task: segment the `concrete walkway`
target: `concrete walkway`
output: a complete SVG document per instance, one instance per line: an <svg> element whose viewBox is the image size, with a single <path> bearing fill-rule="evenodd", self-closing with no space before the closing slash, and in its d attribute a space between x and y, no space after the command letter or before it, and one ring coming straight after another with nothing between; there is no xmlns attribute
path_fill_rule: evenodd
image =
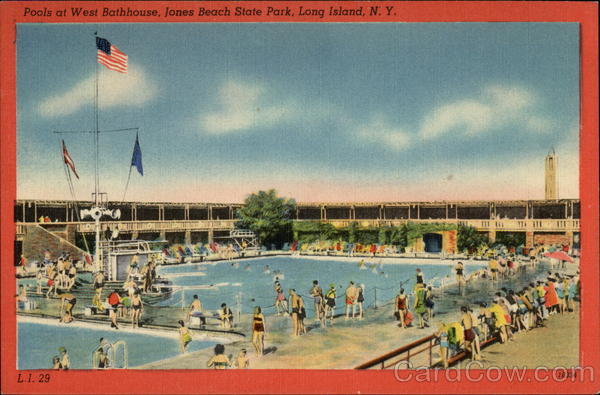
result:
<svg viewBox="0 0 600 395"><path fill-rule="evenodd" d="M546 327L536 328L528 332L514 334L514 341L510 341L504 344L496 343L482 350L483 358L481 364L473 365L474 369L495 367L504 368L518 367L531 369L539 367L553 368L558 367L572 368L579 365L579 308L574 312L553 315L543 322ZM463 368L468 368L468 360L464 360L456 367Z"/></svg>

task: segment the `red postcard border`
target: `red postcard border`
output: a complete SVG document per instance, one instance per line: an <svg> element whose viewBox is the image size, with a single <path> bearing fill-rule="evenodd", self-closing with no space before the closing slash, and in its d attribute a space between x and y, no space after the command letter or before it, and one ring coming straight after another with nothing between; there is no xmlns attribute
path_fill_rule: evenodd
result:
<svg viewBox="0 0 600 395"><path fill-rule="evenodd" d="M15 234L13 206L16 195L16 89L15 40L17 23L62 23L267 22L356 22L356 17L335 18L283 17L157 18L98 17L94 18L72 17L23 17L24 6L55 10L73 6L100 7L162 8L167 2L10 2L0 4L0 57L1 61L0 92L0 144L1 184L0 200L1 301L1 393L317 393L593 393L600 390L599 377L593 382L535 382L531 370L523 382L509 383L505 377L499 382L482 381L475 383L445 381L425 383L396 381L392 371L310 370L232 370L227 372L206 370L118 371L80 371L52 372L51 383L18 384L16 367L15 270L13 263L13 242ZM580 339L581 344L580 365L594 367L596 377L600 372L600 322L598 182L599 178L598 163L598 2L561 2L509 1L489 2L479 1L339 2L305 2L312 7L342 5L346 7L354 6L395 5L397 16L368 18L368 22L483 22L487 21L538 22L579 22L581 31L581 78L580 177L582 266L582 297ZM212 7L240 5L265 9L277 2L206 2ZM196 2L168 2L170 7L196 7ZM284 7L303 2L281 2Z"/></svg>

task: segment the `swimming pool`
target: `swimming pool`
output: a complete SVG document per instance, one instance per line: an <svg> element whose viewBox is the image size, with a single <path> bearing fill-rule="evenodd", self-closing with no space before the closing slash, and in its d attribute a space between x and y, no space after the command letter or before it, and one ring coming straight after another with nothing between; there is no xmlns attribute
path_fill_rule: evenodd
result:
<svg viewBox="0 0 600 395"><path fill-rule="evenodd" d="M173 335L151 335L149 330L139 333L94 328L84 323L60 324L49 324L37 322L33 319L19 317L18 328L18 369L52 369L52 357L60 355L58 350L61 346L66 348L71 362L71 369L92 369L92 351L98 346L100 338L104 338L108 342L113 343L119 340L125 341L127 345L129 368L172 357L180 354L177 332L173 328ZM194 339L188 347L188 351L194 351L213 346L218 342L207 339Z"/></svg>
<svg viewBox="0 0 600 395"><path fill-rule="evenodd" d="M225 261L214 264L188 264L173 266L162 266L157 270L161 275L170 279L176 287L180 287L169 300L161 302L162 305L178 305L191 303L194 295L198 295L205 309L217 310L223 302L233 309L237 307L237 297L241 298L242 312L249 313L254 306L260 306L267 313L274 313L274 281L278 279L286 293L288 289L293 288L304 296L307 310L312 310L313 306L309 294L313 280L318 280L325 293L330 284L335 284L338 297L343 296L346 288L351 280L357 285L364 284L365 305L369 306L393 299L402 283L407 292L411 291L416 281L415 270L419 267L424 274L425 282L436 286L440 285L442 279L454 280L454 269L455 262L434 260L411 263L392 263L383 259L366 259L364 265L358 266L362 258L345 259L333 258L321 259L280 256L231 262ZM466 262L465 267L466 275L482 267L482 263ZM337 305L342 305L344 299L339 299Z"/></svg>

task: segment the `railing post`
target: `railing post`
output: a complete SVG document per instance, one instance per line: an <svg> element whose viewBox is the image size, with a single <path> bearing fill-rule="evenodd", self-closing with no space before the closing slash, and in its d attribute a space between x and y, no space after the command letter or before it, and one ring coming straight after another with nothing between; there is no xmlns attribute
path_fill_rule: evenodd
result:
<svg viewBox="0 0 600 395"><path fill-rule="evenodd" d="M377 289L378 288L374 287L374 309L377 309Z"/></svg>
<svg viewBox="0 0 600 395"><path fill-rule="evenodd" d="M181 299L182 311L185 310L185 297L184 292L185 292L183 287L180 288L181 292Z"/></svg>
<svg viewBox="0 0 600 395"><path fill-rule="evenodd" d="M239 325L241 320L242 308L242 294L240 291L237 296L237 319L237 325Z"/></svg>
<svg viewBox="0 0 600 395"><path fill-rule="evenodd" d="M433 337L429 342L429 366L431 369L432 365L432 355L433 341Z"/></svg>

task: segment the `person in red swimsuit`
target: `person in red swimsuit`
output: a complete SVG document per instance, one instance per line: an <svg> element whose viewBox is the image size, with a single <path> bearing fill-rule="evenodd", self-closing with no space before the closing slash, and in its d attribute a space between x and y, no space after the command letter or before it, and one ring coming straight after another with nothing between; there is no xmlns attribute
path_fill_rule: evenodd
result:
<svg viewBox="0 0 600 395"><path fill-rule="evenodd" d="M403 329L406 327L405 318L408 311L408 296L404 293L404 289L401 288L399 293L396 297L395 302L395 315L398 320L400 320L400 325Z"/></svg>

